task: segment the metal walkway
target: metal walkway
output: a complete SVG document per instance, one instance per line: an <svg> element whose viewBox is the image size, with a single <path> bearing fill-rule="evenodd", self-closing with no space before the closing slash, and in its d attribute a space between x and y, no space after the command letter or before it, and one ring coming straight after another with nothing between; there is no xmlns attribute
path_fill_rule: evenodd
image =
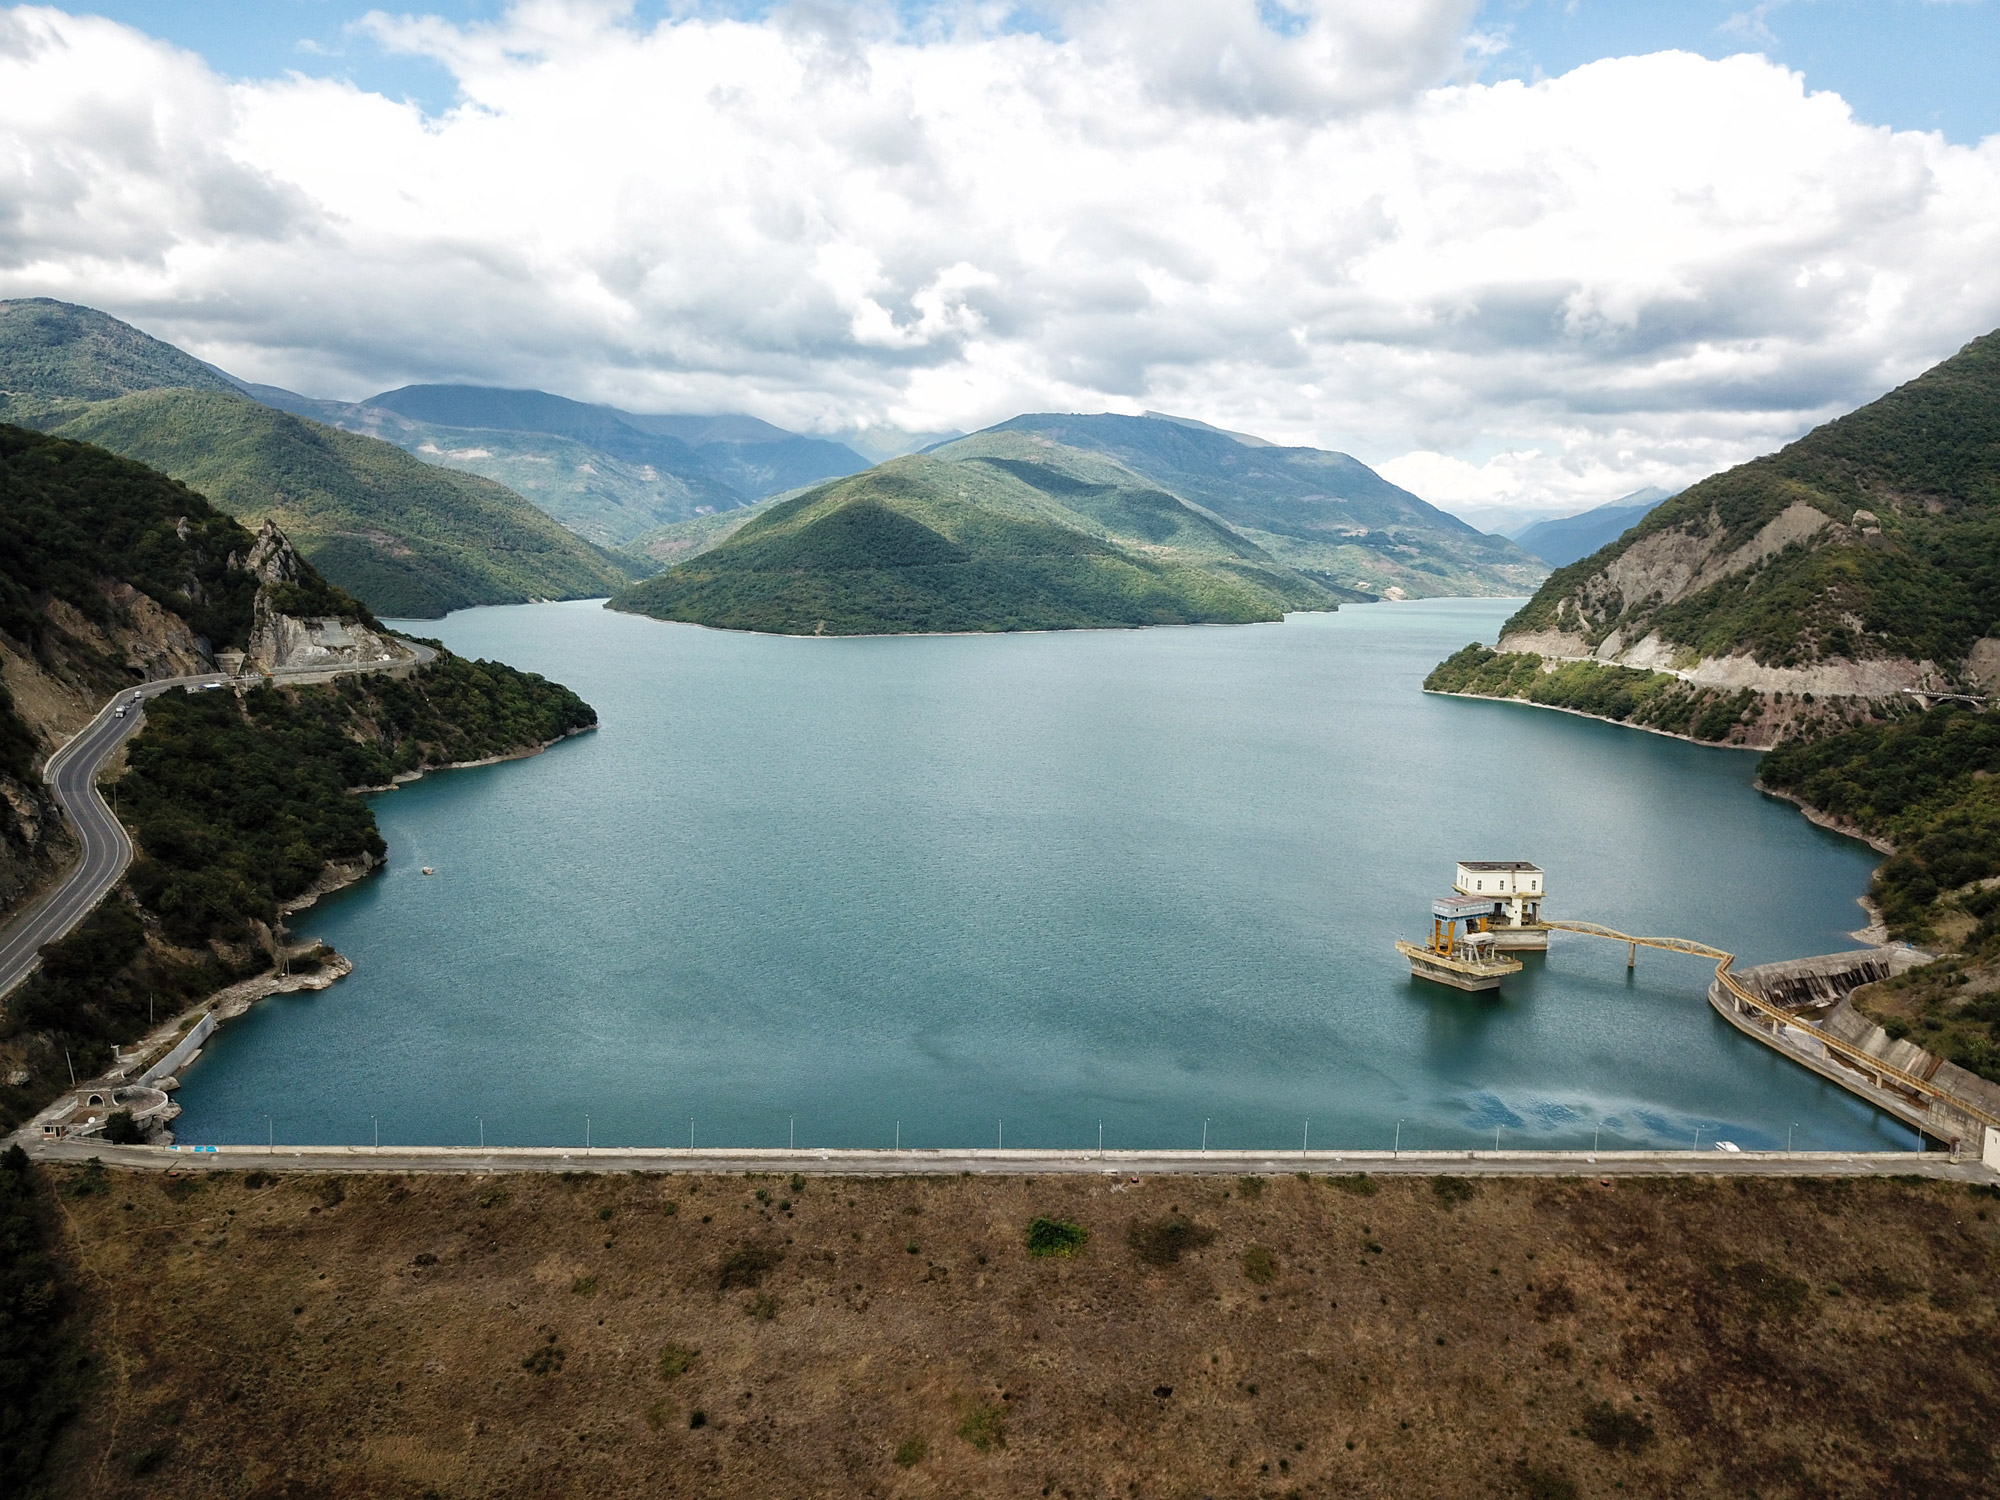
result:
<svg viewBox="0 0 2000 1500"><path fill-rule="evenodd" d="M1930 1109L1934 1100L1991 1128L2000 1129L2000 1118L1934 1084L1931 1080L1884 1061L1856 1045L1838 1037L1753 993L1731 973L1735 955L1705 944L1681 938L1630 935L1592 922L1544 920L1544 927L1626 943L1634 949L1639 946L1716 960L1716 980L1741 1004L1781 1028L1789 1028L1815 1041L1855 1070L1873 1078L1876 1088L1910 1094Z"/></svg>

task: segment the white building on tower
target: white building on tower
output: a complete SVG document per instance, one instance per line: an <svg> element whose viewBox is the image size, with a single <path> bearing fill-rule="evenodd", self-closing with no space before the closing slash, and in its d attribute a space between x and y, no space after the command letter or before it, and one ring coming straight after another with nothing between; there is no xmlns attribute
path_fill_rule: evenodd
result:
<svg viewBox="0 0 2000 1500"><path fill-rule="evenodd" d="M1545 895L1543 870L1525 861L1458 861L1453 888L1462 895L1495 901L1495 914L1486 927L1496 938L1495 947L1502 950L1547 950L1548 930L1541 922L1540 909Z"/></svg>

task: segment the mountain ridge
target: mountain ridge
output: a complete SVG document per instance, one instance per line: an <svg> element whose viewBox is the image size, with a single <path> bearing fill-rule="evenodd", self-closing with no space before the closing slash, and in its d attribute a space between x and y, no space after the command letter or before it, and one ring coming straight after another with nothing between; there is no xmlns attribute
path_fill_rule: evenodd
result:
<svg viewBox="0 0 2000 1500"><path fill-rule="evenodd" d="M1330 450L1284 446L1166 415L1028 413L927 451L931 456L949 457L954 448L990 433L1011 432L1111 457L1153 484L1222 521L1278 561L1345 593L1395 598L1461 594L1503 596L1528 590L1546 575L1546 565L1503 538L1492 537L1393 484L1350 455Z"/></svg>

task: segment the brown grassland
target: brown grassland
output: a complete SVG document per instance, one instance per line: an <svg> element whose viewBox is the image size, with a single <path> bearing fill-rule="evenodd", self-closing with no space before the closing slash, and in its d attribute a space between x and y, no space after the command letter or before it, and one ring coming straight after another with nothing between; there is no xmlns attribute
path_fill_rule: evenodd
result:
<svg viewBox="0 0 2000 1500"><path fill-rule="evenodd" d="M1967 1497L1999 1493L2000 1191L1929 1181L1208 1177L808 1178L665 1175L335 1176L45 1169L93 1384L56 1454L55 1493L92 1496L315 1497L796 1496L1498 1496ZM1089 1236L1069 1254L1029 1255L1029 1224L1039 1216L1080 1226Z"/></svg>

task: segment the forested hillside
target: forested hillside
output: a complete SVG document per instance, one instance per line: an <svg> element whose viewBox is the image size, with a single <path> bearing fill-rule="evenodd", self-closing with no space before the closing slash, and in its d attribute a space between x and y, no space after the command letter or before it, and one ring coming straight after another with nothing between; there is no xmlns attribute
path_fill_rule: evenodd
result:
<svg viewBox="0 0 2000 1500"><path fill-rule="evenodd" d="M619 609L729 628L810 634L994 631L1271 620L1291 609L1329 608L1335 596L1159 489L1099 461L1103 474L1083 477L1063 463L1004 458L973 463L910 457L823 486L766 510L719 545L613 599Z"/></svg>
<svg viewBox="0 0 2000 1500"><path fill-rule="evenodd" d="M385 853L368 806L351 790L429 767L531 751L595 722L594 712L565 688L497 663L467 661L445 652L407 678L350 675L327 687L272 686L153 699L115 795L138 850L126 882L71 936L43 950L42 967L0 1007L0 1077L27 1077L0 1087L0 1124L14 1123L52 1097L73 1062L81 1075L108 1060L110 1045L135 1039L155 1009L161 1016L271 962L271 928L283 903L310 887L330 862L375 861ZM0 895L17 899L52 873L61 851L56 813L39 779L41 757L112 693L141 680L213 670L215 651L244 645L289 603L364 620L362 607L291 556L277 533L261 540L181 483L95 446L0 426L0 667L33 701L34 713L0 692ZM260 580L254 558L284 552L285 567Z"/></svg>
<svg viewBox="0 0 2000 1500"><path fill-rule="evenodd" d="M180 479L250 525L273 517L313 565L382 615L432 618L468 605L608 593L631 580L630 567L575 536L525 500L491 481L424 464L395 447L269 408L239 394L162 389L96 405L55 430L140 460Z"/></svg>

